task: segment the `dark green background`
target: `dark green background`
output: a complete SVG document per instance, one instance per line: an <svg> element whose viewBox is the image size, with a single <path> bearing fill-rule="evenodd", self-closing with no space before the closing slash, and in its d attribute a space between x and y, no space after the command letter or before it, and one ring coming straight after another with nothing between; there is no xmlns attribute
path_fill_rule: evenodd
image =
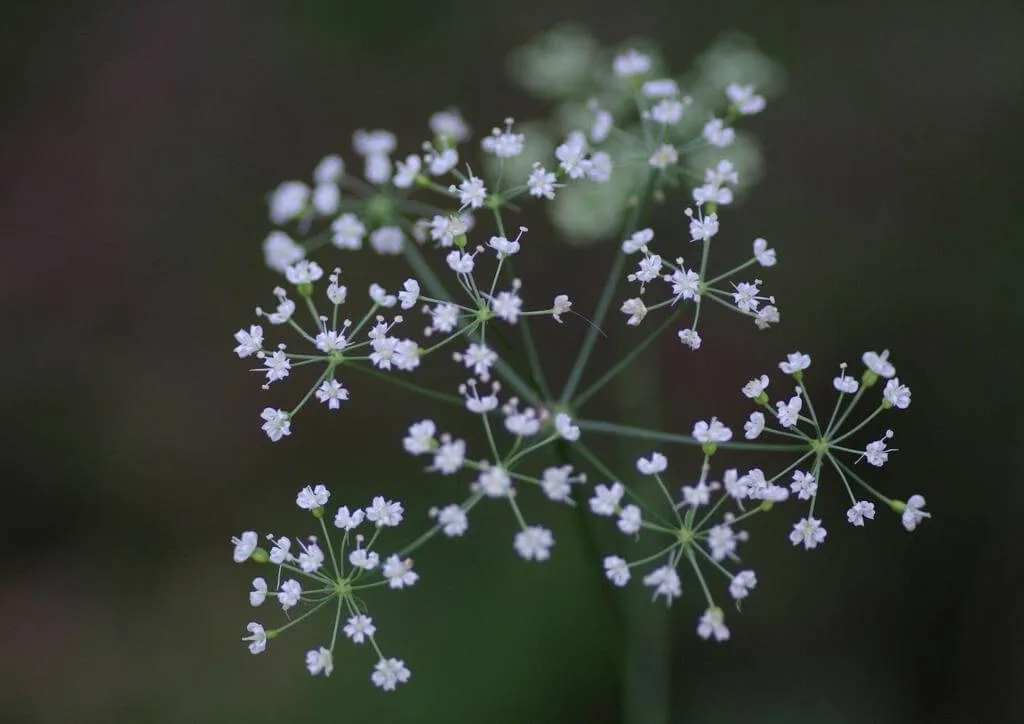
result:
<svg viewBox="0 0 1024 724"><path fill-rule="evenodd" d="M412 150L431 111L456 103L479 132L505 116L538 117L544 109L505 80L503 56L556 21L576 19L608 43L650 36L679 69L725 30L745 31L789 73L786 93L748 126L761 138L767 176L745 204L723 218L736 238L768 237L782 263L765 276L783 308L783 325L762 335L717 312L696 357L669 339L657 355L667 425L684 433L697 416L742 420L738 386L795 348L811 352L822 374L866 349L888 348L915 401L895 420L897 455L870 479L895 497L923 491L934 516L912 537L883 515L866 532L846 526L838 500L827 511L828 545L808 554L785 542L786 517L756 531L746 554L762 581L724 647L701 642L692 632L700 606L692 588L674 611L672 682L676 722L1020 722L1022 540L1020 534L1020 372L1022 9L1014 2L581 2L230 2L226 0L73 3L37 2L4 9L0 48L5 80L0 221L5 255L0 270L5 349L0 369L4 573L0 585L0 720L7 722L614 722L620 718L622 629L614 603L566 514L534 508L561 535L551 565L525 565L511 553L512 519L497 505L484 512L466 540L429 549L417 561L423 585L370 601L384 643L413 667L414 680L394 696L369 687L370 652L341 645L331 680L309 678L301 654L328 634L323 619L273 642L266 656L251 657L238 640L251 613L245 597L253 570L231 565L228 538L244 528L302 533L306 522L291 505L298 486L323 479L341 502L364 503L375 491L402 498L418 521L429 504L457 497L455 484L418 474L418 461L396 459L396 441L409 420L438 413L388 388L352 379L353 404L337 417L312 410L285 445L270 445L255 419L266 398L285 406L299 386L264 394L231 353L231 336L277 281L262 267L258 245L267 231L263 195L283 178L304 177L324 152L347 151L355 127L388 127ZM522 276L593 299L593 269L610 251L567 249L537 220L529 238L547 241L545 256L523 259ZM542 341L560 357L584 332L577 322ZM364 254L345 263L348 279L376 279L375 260ZM677 209L658 211L659 232L683 221Z"/></svg>

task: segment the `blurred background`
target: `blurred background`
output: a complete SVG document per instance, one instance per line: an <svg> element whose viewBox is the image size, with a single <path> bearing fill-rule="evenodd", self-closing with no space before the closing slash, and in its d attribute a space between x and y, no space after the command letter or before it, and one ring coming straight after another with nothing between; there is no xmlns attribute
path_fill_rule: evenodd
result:
<svg viewBox="0 0 1024 724"><path fill-rule="evenodd" d="M339 502L363 504L377 492L402 499L418 524L429 505L459 499L464 483L422 475L419 461L398 458L396 443L410 420L449 413L371 381L347 378L354 399L340 415L313 408L299 420L293 438L273 446L256 421L263 404L290 405L299 383L264 394L233 353L232 331L250 322L278 279L263 266L259 245L269 229L264 196L284 178L305 178L324 153L339 152L354 166L350 135L358 127L393 129L403 154L417 149L431 112L455 105L479 134L506 116L540 117L546 108L507 78L505 56L557 22L575 21L608 46L644 37L659 45L670 68L682 68L720 38L742 32L778 65L784 79L765 113L743 124L757 136L764 178L725 221L733 238L768 237L781 263L763 275L784 312L781 326L761 334L715 307L696 356L670 338L647 360L665 390L658 414L665 427L686 433L695 419L716 414L739 426L745 413L737 388L796 348L813 354L823 394L836 364L886 346L913 395L912 408L892 419L898 453L869 480L895 498L923 492L934 517L909 536L885 510L866 531L846 526L838 496L825 503L828 544L808 554L788 546L788 516L754 529L745 559L761 580L724 646L693 635L702 604L692 584L650 645L651 677L666 688L679 722L1024 722L1018 683L1024 649L1020 620L1024 546L1014 521L1024 501L1016 453L1024 432L1020 416L1021 112L1024 108L1024 11L1017 2L715 2L524 0L518 3L173 0L68 2L38 0L5 10L0 49L5 75L0 226L8 260L0 267L7 350L0 367L4 571L0 580L0 722L615 722L623 719L625 631L619 598L610 592L569 512L539 504L529 509L560 536L551 563L526 565L510 551L514 523L504 507L483 511L465 540L438 544L416 559L423 585L369 601L384 645L413 669L412 683L390 695L369 686L370 651L339 644L333 677L312 679L302 666L303 652L329 635L326 618L303 625L254 658L239 641L252 614L245 599L254 570L231 564L229 538L245 528L303 535L309 523L292 505L298 487L323 480ZM530 219L530 239L548 246L541 259L523 256L522 277L572 293L584 313L599 292L593 271L613 248L562 245L543 218ZM571 352L586 328L575 319L567 328L542 332L545 346ZM365 253L342 260L348 280L376 280L377 259ZM658 234L686 229L679 205L655 210ZM601 343L599 358L614 359L614 345ZM615 415L614 398L595 409Z"/></svg>

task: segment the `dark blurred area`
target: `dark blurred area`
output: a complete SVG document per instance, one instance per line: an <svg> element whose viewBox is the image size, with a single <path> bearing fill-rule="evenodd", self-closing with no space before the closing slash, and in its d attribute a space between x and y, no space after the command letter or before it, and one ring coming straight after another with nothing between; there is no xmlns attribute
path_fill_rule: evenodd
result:
<svg viewBox="0 0 1024 724"><path fill-rule="evenodd" d="M884 511L867 531L847 526L839 501L825 511L829 544L808 554L787 545L784 527L756 530L745 557L762 582L722 646L693 635L701 604L692 587L673 610L671 684L676 722L1024 722L1021 694L1024 543L1013 520L1024 504L1016 453L1022 440L1019 283L1024 260L1021 121L1024 108L1024 8L1017 2L716 2L525 0L519 3L173 0L73 3L40 0L5 8L0 47L5 76L0 224L7 255L0 277L8 350L0 367L4 495L0 529L7 561L0 585L0 722L616 722L621 708L622 624L586 542L565 534L547 565L524 564L511 551L512 517L496 509L462 541L439 544L416 561L425 584L371 602L380 635L414 670L412 682L394 695L370 687L371 652L340 643L331 679L311 678L302 666L302 652L323 641L323 622L300 627L254 658L239 641L251 616L246 596L253 571L231 564L229 538L244 529L302 533L308 524L292 504L298 487L323 480L339 502L361 504L377 493L402 499L418 525L429 505L456 499L463 489L420 473L420 461L394 455L411 413L404 393L366 380L352 379L353 403L337 417L313 409L286 444L269 444L256 420L269 395L284 402L298 387L264 393L232 351L231 332L248 323L277 280L263 265L259 247L268 229L264 196L284 178L304 178L326 152L350 153L353 129L394 129L404 152L416 149L432 111L458 105L478 134L506 116L540 116L545 108L512 85L503 70L507 53L558 21L576 20L609 45L646 36L680 69L724 31L743 31L788 74L785 93L749 124L764 153L765 179L727 219L737 238L768 237L781 261L766 276L784 311L782 325L764 334L726 318L711 322L697 357L669 338L657 353L668 427L685 433L697 417L743 418L739 385L796 349L811 352L821 370L887 346L914 402L894 420L896 455L870 480L895 498L923 492L934 517L910 536ZM585 300L597 294L580 260L607 259L611 247L580 249L551 242L550 255L520 271L552 286L551 269L579 269L557 283ZM363 253L345 264L347 278L373 280L375 259ZM586 329L577 322L568 333L545 342L573 347ZM658 211L659 229L685 220L668 207ZM572 514L544 513L557 532Z"/></svg>

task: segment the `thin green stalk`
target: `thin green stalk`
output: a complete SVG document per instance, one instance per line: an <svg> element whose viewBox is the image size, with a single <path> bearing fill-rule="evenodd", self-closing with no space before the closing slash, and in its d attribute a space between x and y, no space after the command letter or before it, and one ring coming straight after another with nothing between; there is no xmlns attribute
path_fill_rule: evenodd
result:
<svg viewBox="0 0 1024 724"><path fill-rule="evenodd" d="M575 393L600 331L600 327L607 313L625 265L626 255L618 249L597 306L580 350L560 399L563 404L568 403ZM655 168L649 172L640 196L627 222L623 236L627 237L636 231L648 205L659 174Z"/></svg>
<svg viewBox="0 0 1024 724"><path fill-rule="evenodd" d="M616 435L641 439L653 442L664 442L698 446L703 444L689 436L600 421L582 420L574 420L575 424L583 431ZM785 451L806 450L808 445L776 445L760 443L731 442L717 443L720 449L780 452Z"/></svg>

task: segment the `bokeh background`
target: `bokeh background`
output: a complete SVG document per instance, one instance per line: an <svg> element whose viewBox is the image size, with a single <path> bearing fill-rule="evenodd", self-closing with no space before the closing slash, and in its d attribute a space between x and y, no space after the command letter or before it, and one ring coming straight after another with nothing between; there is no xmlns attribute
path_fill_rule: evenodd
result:
<svg viewBox="0 0 1024 724"><path fill-rule="evenodd" d="M348 151L356 127L389 127L413 150L432 111L456 104L479 132L505 116L538 117L545 108L507 80L506 54L558 21L575 20L608 45L648 37L680 69L723 33L744 32L786 72L785 91L752 123L764 157L764 180L727 219L736 238L769 237L782 260L766 277L783 306L783 325L763 334L718 313L696 357L670 339L649 361L664 391L658 414L666 426L685 432L698 416L742 420L737 386L793 349L810 351L821 369L887 346L915 397L895 422L897 455L870 479L895 497L923 491L934 517L911 537L885 512L866 530L850 529L833 499L828 545L810 554L788 547L784 521L756 529L746 557L762 581L724 647L702 642L692 632L701 606L693 586L649 644L650 678L664 683L679 722L1011 722L1024 720L1018 682L1024 651L1020 620L1024 543L1016 528L1024 498L1019 478L1020 412L1021 119L1024 102L1023 10L1012 0L830 3L522 1L518 3L171 0L68 2L40 0L5 8L0 43L5 79L0 220L5 256L0 275L6 350L0 368L3 407L0 614L0 720L7 722L614 722L622 720L625 623L570 515L537 505L537 516L562 534L550 565L526 565L511 554L512 519L495 506L462 541L434 547L416 560L424 585L371 601L383 641L414 670L413 682L392 696L369 687L370 652L342 645L330 680L310 678L301 654L328 635L323 619L273 642L266 656L251 657L239 641L251 614L245 597L253 572L231 564L228 538L246 528L303 533L308 523L291 504L298 486L322 479L339 499L359 504L377 491L404 500L413 516L462 492L395 455L397 437L412 419L442 412L378 384L352 379L353 403L337 417L313 409L285 444L270 445L255 420L268 393L288 402L298 386L263 394L231 352L231 336L277 281L263 266L258 247L268 228L263 196L283 178L304 178L323 153ZM551 256L523 263L522 276L573 291L584 310L610 247L564 247L539 218L530 229ZM584 332L579 322L542 340L559 358ZM374 279L377 261L364 254L344 263L348 279ZM680 208L658 209L658 229L683 228Z"/></svg>

